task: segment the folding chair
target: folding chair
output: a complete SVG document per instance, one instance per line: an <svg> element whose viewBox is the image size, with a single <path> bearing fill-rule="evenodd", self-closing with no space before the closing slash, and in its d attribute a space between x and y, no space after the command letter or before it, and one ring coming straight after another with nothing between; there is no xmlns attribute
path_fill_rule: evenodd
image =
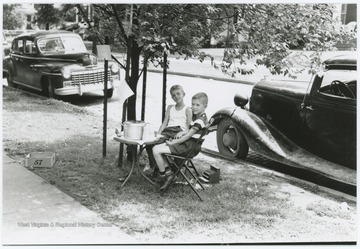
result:
<svg viewBox="0 0 360 249"><path fill-rule="evenodd" d="M196 189L196 184L200 185L202 189L205 189L199 179L200 175L193 163L192 160L197 155L192 155L193 151L198 145L203 143L205 134L206 136L210 131L210 127L214 120L212 117L204 129L200 130L200 137L198 138L196 143L191 150L186 156L180 156L172 154L164 154L166 160L167 160L171 167L175 168L174 178L171 184L167 186L161 191L161 195L165 194L164 193L175 180L180 173L188 184L199 198L202 202L202 197ZM189 172L190 177L194 178L194 183L192 184L190 179L186 176L186 172ZM192 173L191 169L194 171Z"/></svg>

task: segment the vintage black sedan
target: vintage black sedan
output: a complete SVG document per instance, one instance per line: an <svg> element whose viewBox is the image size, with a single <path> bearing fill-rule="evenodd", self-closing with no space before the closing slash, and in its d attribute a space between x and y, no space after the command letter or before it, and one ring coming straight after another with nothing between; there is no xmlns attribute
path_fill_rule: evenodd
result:
<svg viewBox="0 0 360 249"><path fill-rule="evenodd" d="M219 152L229 157L245 159L250 148L255 151L271 159L285 164L312 170L342 181L356 184L356 104L357 62L355 53L354 57L348 56L338 56L324 61L324 69L313 77L310 83L302 83L298 81L277 81L265 79L254 85L248 107L248 98L240 93L235 96L234 102L238 107L225 108L216 112L213 116L217 125L217 141Z"/></svg>
<svg viewBox="0 0 360 249"><path fill-rule="evenodd" d="M59 95L81 95L86 92L104 90L104 63L98 63L97 57L93 54L88 52L82 38L76 33L65 31L40 31L32 33L26 33L15 37L12 43L10 53L4 59L3 71L9 86L22 86L43 92L47 97L55 97ZM108 78L108 86L107 97L113 96L114 82L120 79L119 66L115 63L109 63Z"/></svg>

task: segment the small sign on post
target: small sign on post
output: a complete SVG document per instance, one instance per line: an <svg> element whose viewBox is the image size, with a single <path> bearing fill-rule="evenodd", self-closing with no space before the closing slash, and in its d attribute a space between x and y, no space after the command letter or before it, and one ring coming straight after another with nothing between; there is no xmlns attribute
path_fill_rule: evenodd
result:
<svg viewBox="0 0 360 249"><path fill-rule="evenodd" d="M108 60L111 60L111 55L110 46L108 45L97 45L97 53L98 59L103 59L104 61L104 106L103 125L103 157L106 157L106 148L107 128L107 95L108 71Z"/></svg>
<svg viewBox="0 0 360 249"><path fill-rule="evenodd" d="M98 59L109 60L111 60L111 54L110 45L98 45L96 46L97 50L97 55Z"/></svg>

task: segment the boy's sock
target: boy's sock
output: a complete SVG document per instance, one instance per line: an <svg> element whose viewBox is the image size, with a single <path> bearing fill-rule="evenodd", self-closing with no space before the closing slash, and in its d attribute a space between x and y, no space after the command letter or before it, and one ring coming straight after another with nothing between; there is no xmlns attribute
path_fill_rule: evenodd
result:
<svg viewBox="0 0 360 249"><path fill-rule="evenodd" d="M158 174L159 173L158 175L157 182L161 184L163 184L163 183L166 179L165 171L161 172L159 170Z"/></svg>

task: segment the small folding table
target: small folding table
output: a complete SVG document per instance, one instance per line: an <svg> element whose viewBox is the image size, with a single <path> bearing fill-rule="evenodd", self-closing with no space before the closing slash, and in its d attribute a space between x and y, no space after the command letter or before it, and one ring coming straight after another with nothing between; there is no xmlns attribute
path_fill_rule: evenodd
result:
<svg viewBox="0 0 360 249"><path fill-rule="evenodd" d="M137 165L137 167L142 176L152 184L156 184L154 182L145 175L139 165L139 160L141 155L143 151L146 147L148 145L155 144L161 137L161 135L156 137L151 138L146 140L134 140L125 138L122 131L122 133L120 133L120 136L114 136L113 139L118 142L126 145L131 149L132 153L132 161L131 168L129 173L122 184L121 187L123 187L130 177L133 172L135 165ZM121 160L120 157L119 160Z"/></svg>

